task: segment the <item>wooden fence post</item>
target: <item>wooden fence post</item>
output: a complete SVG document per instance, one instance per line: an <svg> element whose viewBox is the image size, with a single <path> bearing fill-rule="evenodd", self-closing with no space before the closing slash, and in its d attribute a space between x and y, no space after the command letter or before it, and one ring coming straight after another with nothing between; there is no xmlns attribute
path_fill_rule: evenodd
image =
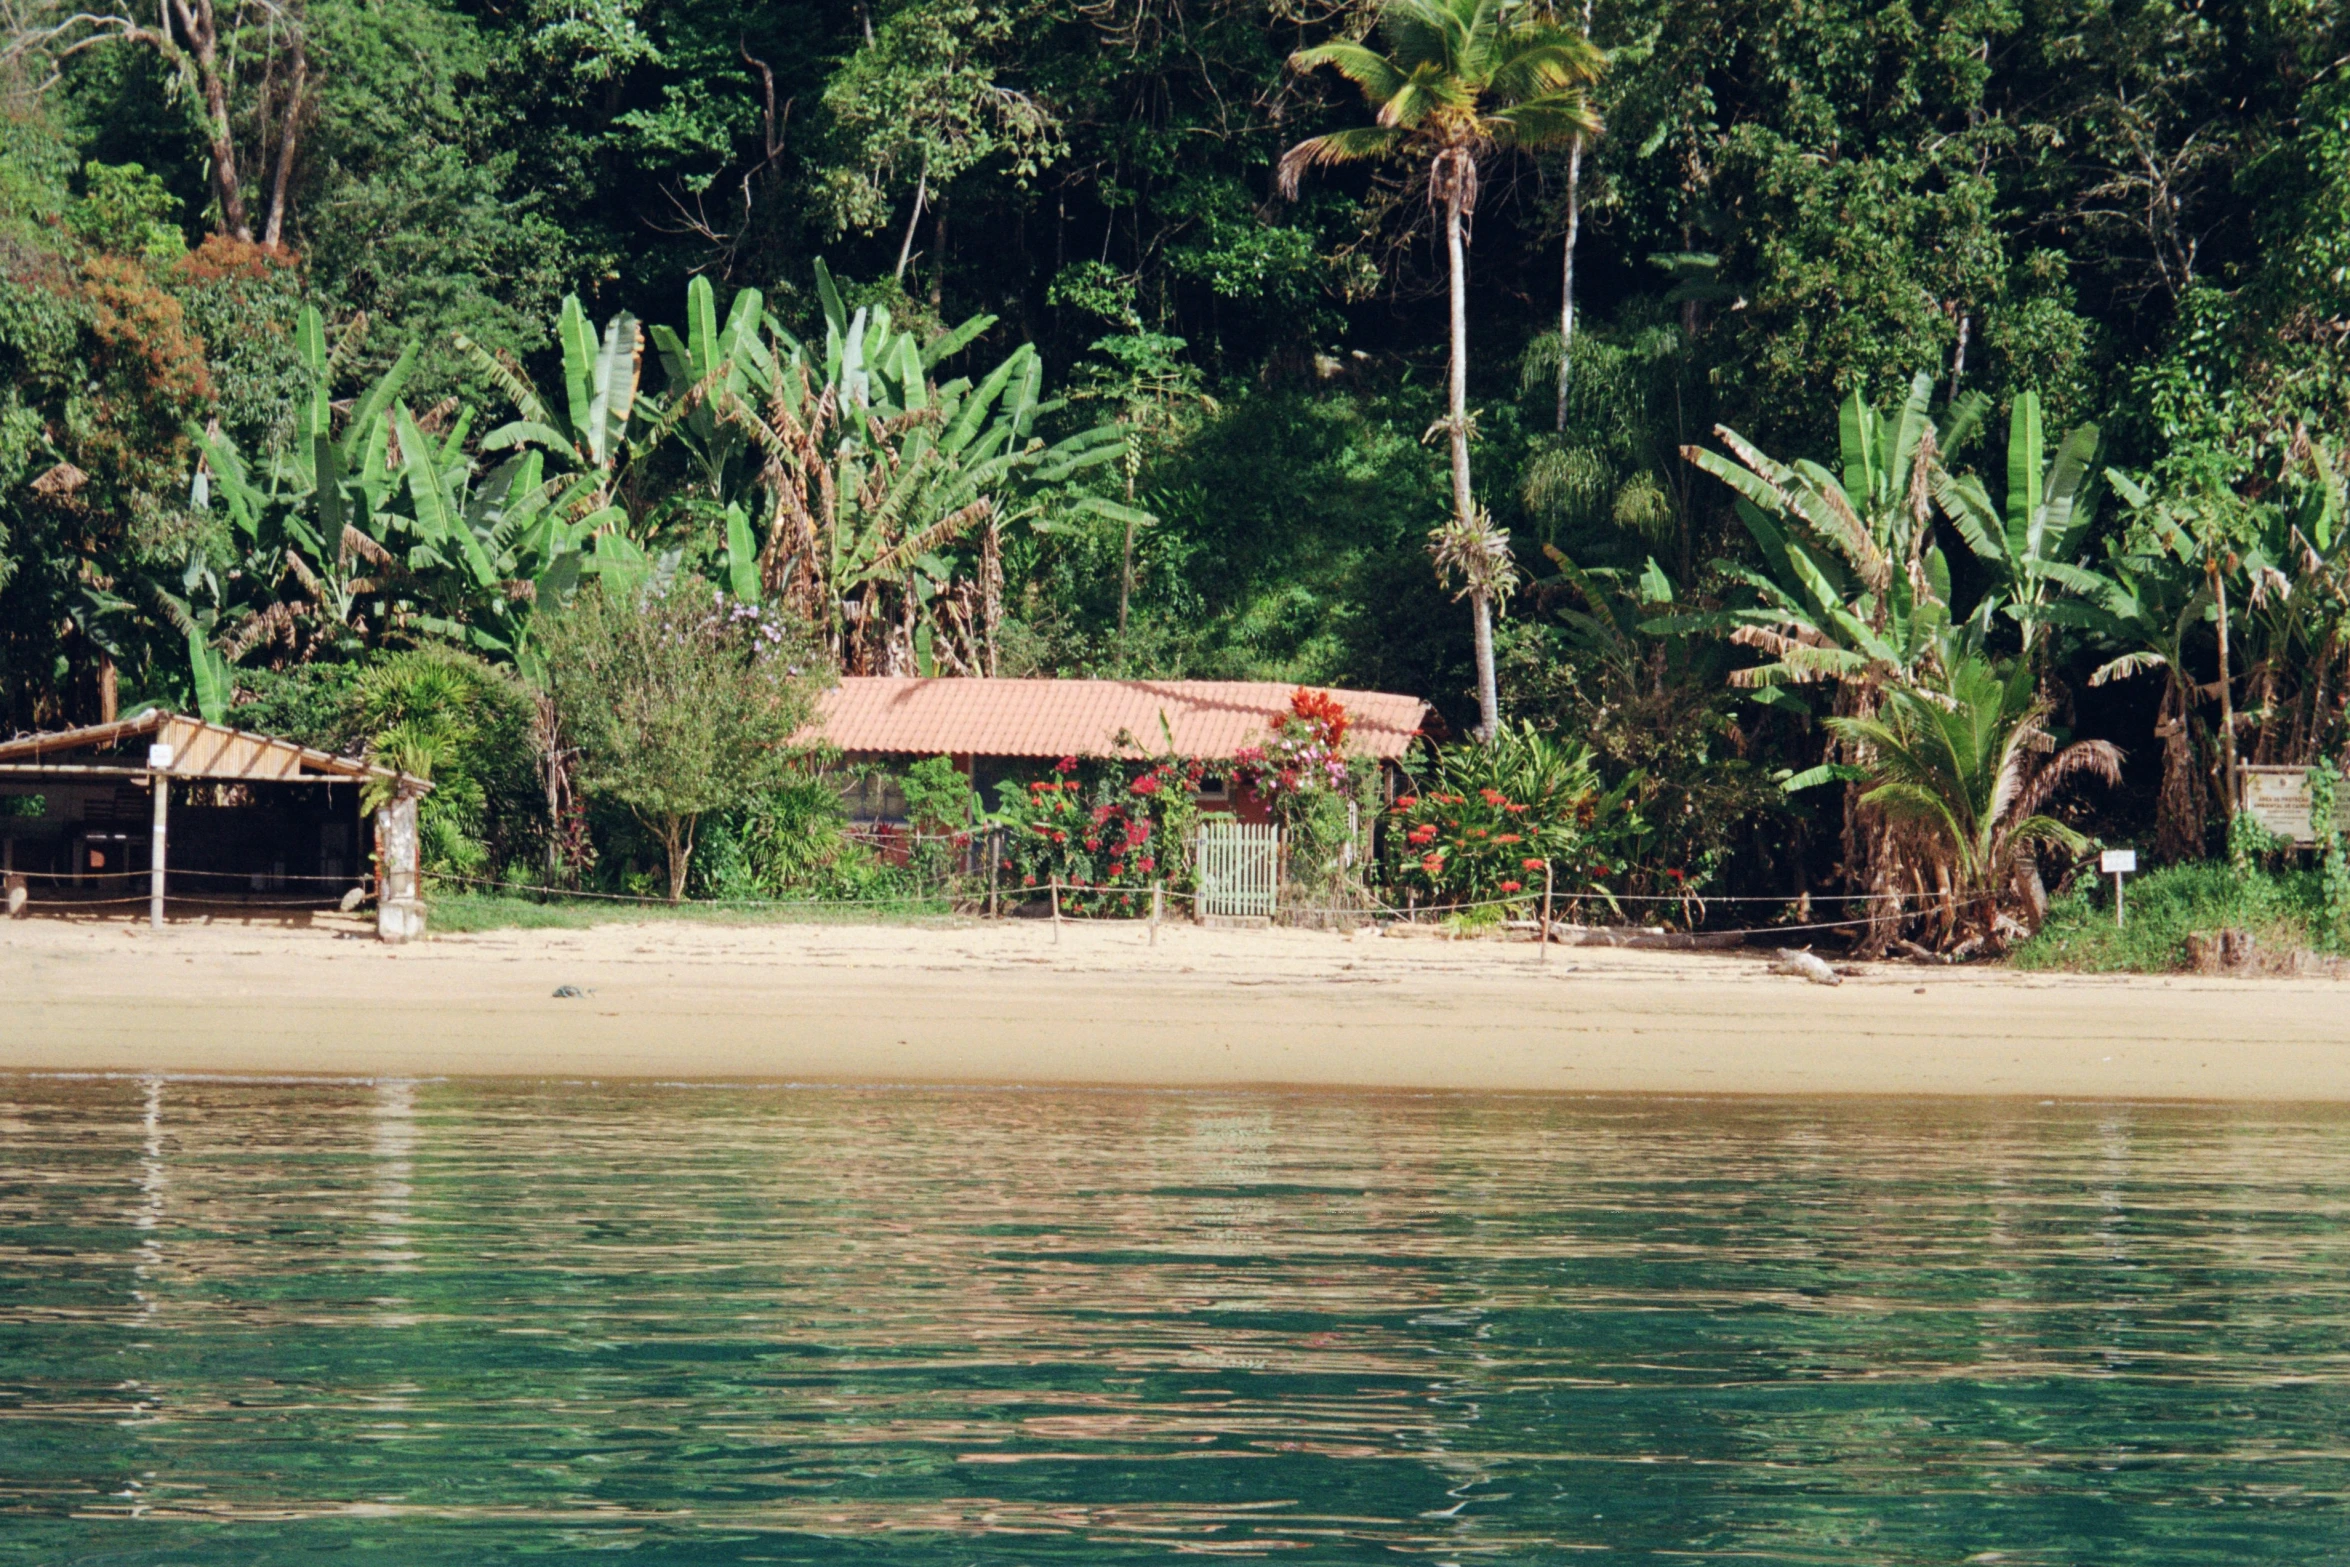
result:
<svg viewBox="0 0 2350 1567"><path fill-rule="evenodd" d="M1553 889L1553 867L1546 858L1544 869L1545 877L1540 920L1537 930L1538 962L1546 964L1552 911Z"/></svg>
<svg viewBox="0 0 2350 1567"><path fill-rule="evenodd" d="M1061 915L1060 884L1056 872L1050 879L1051 918L1052 922L1053 943L1057 945L1061 939Z"/></svg>
<svg viewBox="0 0 2350 1567"><path fill-rule="evenodd" d="M1161 921L1163 916L1164 896L1164 881L1153 883L1152 904L1149 932L1149 945L1155 947Z"/></svg>

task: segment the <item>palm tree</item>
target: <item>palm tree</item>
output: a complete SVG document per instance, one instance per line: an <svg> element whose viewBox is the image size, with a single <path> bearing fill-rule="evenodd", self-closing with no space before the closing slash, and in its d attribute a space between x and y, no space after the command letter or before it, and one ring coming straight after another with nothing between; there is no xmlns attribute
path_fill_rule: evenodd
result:
<svg viewBox="0 0 2350 1567"><path fill-rule="evenodd" d="M2088 843L2081 834L2045 812L2050 801L2069 783L2086 776L2118 784L2122 754L2107 741L2079 741L2058 750L2044 725L2049 706L2036 694L2030 663L2019 660L2007 675L1971 654L1954 664L1940 688L1894 687L1877 717L1830 717L1826 723L1860 760L1856 766L1818 768L1789 786L1841 778L1870 785L1861 802L1919 830L1927 844L1946 931L1991 932L1997 907L2019 889L2025 846L2048 843L2079 853Z"/></svg>
<svg viewBox="0 0 2350 1567"><path fill-rule="evenodd" d="M1496 0L1388 0L1379 20L1387 55L1356 42L1334 42L1296 53L1289 63L1300 72L1331 66L1359 87L1375 111L1376 123L1310 138L1289 149L1279 163L1279 187L1292 198L1307 168L1393 157L1426 160L1429 200L1443 212L1450 288L1449 412L1439 426L1450 438L1453 517L1431 540L1440 563L1456 561L1473 606L1482 738L1490 741L1500 724L1490 621L1496 586L1508 583L1507 537L1480 516L1473 500L1468 447L1472 427L1466 404L1466 224L1477 206L1480 158L1495 150L1540 150L1596 134L1600 126L1583 89L1596 78L1603 57L1580 33Z"/></svg>

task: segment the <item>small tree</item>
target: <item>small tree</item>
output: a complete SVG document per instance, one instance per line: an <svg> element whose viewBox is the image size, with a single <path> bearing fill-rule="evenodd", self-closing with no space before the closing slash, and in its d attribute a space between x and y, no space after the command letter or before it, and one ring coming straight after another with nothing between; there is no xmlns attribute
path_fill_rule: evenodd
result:
<svg viewBox="0 0 2350 1567"><path fill-rule="evenodd" d="M682 900L699 820L707 813L733 808L785 779L796 756L791 743L810 718L814 688L812 645L799 626L721 593L699 578L679 577L666 587L583 592L545 638L546 668L563 724L580 749L580 782L587 793L625 806L665 847L671 903Z"/></svg>

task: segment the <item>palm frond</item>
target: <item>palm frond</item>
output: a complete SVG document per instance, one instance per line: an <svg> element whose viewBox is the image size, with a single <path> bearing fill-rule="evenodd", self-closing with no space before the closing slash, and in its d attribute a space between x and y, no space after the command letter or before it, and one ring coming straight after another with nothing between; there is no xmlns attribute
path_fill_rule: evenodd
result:
<svg viewBox="0 0 2350 1567"><path fill-rule="evenodd" d="M1388 127L1354 127L1307 139L1284 152L1277 169L1277 183L1284 197L1295 199L1302 174L1310 168L1363 161L1387 155L1403 144L1404 132Z"/></svg>

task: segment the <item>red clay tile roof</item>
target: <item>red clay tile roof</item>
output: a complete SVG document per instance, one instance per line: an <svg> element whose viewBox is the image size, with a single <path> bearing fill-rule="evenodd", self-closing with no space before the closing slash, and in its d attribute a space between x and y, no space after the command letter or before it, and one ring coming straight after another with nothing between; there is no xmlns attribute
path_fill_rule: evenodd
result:
<svg viewBox="0 0 2350 1567"><path fill-rule="evenodd" d="M1038 757L1178 754L1209 759L1228 758L1244 746L1262 743L1272 722L1289 712L1294 685L1268 682L872 677L846 677L817 702L824 740L846 752ZM1377 758L1400 758L1418 730L1428 706L1417 697L1331 688L1353 719L1346 749Z"/></svg>

